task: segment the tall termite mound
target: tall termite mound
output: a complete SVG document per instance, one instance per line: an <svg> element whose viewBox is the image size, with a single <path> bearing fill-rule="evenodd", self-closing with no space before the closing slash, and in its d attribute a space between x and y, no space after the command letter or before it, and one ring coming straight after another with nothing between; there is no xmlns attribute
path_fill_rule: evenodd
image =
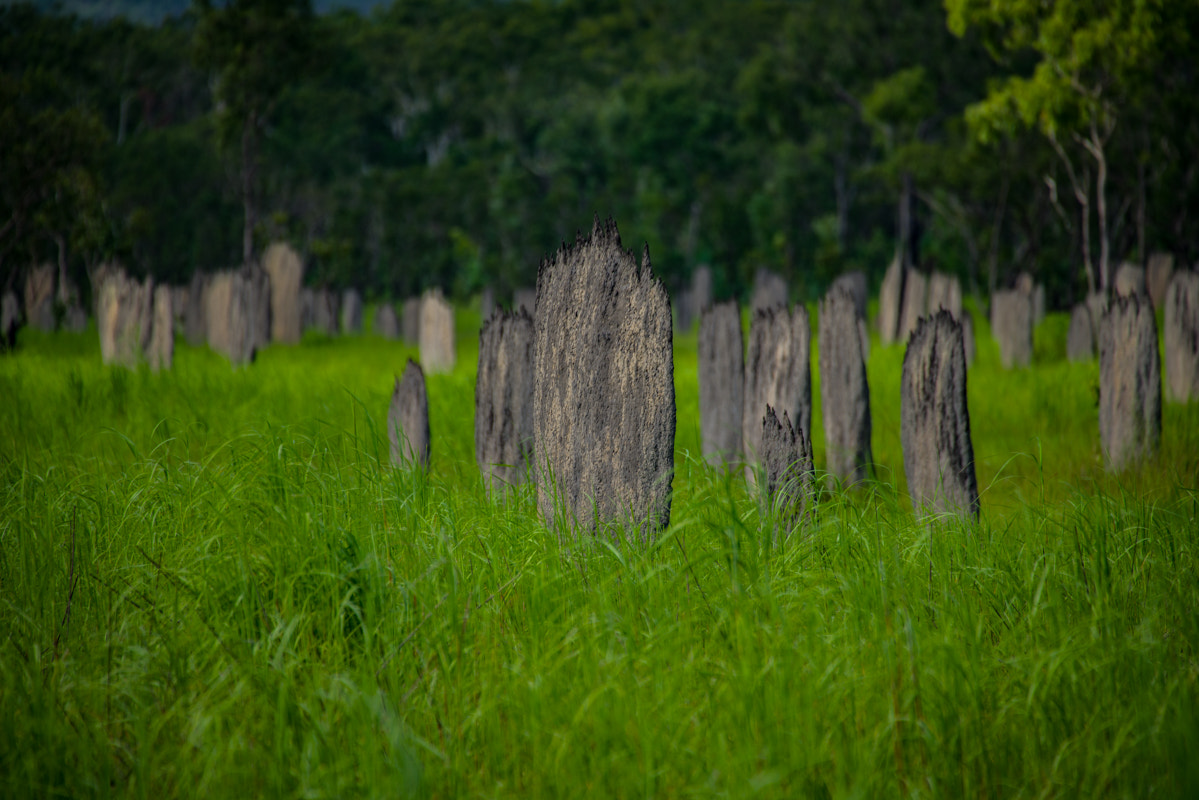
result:
<svg viewBox="0 0 1199 800"><path fill-rule="evenodd" d="M671 307L664 286L653 276L647 247L639 266L633 254L623 248L615 222L601 224L597 216L590 236L578 238L541 263L537 284L534 405L535 455L540 509L546 521L593 531L602 522L630 522L644 541L669 523L675 429Z"/></svg>

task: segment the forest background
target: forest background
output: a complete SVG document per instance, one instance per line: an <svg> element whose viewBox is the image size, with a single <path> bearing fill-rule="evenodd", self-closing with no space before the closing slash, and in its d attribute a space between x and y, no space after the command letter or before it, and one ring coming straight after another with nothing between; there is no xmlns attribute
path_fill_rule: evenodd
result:
<svg viewBox="0 0 1199 800"><path fill-rule="evenodd" d="M599 215L616 217L627 242L648 244L656 271L672 289L683 286L699 263L713 266L716 297L745 296L757 268L771 268L789 279L796 300L812 300L842 271L861 268L876 281L892 258L958 275L980 299L1027 270L1046 286L1050 307L1062 308L1109 284L1116 264L1166 250L1185 266L1199 257L1199 64L1192 38L1199 29L1199 5L1188 0L996 0L745 0L571 0L540 2L469 0L167 2L77 2L0 5L0 284L17 289L32 264L55 263L82 287L94 267L117 259L132 273L184 285L195 271L225 269L257 257L269 240L289 239L306 255L308 284L361 289L369 299L397 299L436 286L461 299L489 285L501 300L517 287L534 285L539 261Z"/></svg>

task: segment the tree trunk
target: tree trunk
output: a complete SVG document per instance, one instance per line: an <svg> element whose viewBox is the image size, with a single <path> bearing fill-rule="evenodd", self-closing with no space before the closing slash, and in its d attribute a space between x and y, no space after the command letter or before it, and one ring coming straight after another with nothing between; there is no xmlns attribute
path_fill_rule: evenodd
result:
<svg viewBox="0 0 1199 800"><path fill-rule="evenodd" d="M988 296L993 297L998 287L998 267L999 251L1003 221L1006 209L1006 202L1010 185L1010 177L1005 170L1002 178L999 199L996 205L989 245L988 260Z"/></svg>
<svg viewBox="0 0 1199 800"><path fill-rule="evenodd" d="M244 213L243 246L243 264L251 264L253 256L253 235L256 222L256 212L254 200L254 190L256 182L256 153L258 118L257 110L252 109L247 116L243 129L242 140L242 194Z"/></svg>
<svg viewBox="0 0 1199 800"><path fill-rule="evenodd" d="M834 186L837 220L837 227L836 232L838 248L843 255L848 250L849 230L849 215L852 196L848 172L848 153L842 152L835 158L834 167Z"/></svg>
<svg viewBox="0 0 1199 800"><path fill-rule="evenodd" d="M1090 252L1089 209L1089 174L1084 174L1081 181L1074 169L1072 162L1055 135L1051 133L1047 136L1051 144L1061 159L1067 171L1075 197L1080 207L1082 256L1089 293L1094 293L1096 289L1095 276Z"/></svg>
<svg viewBox="0 0 1199 800"><path fill-rule="evenodd" d="M53 237L55 241L57 249L57 290L56 295L58 300L65 304L69 299L66 294L67 284L67 248L66 237L60 233L55 233Z"/></svg>
<svg viewBox="0 0 1199 800"><path fill-rule="evenodd" d="M1136 234L1138 255L1141 262L1147 264L1145 219L1146 211L1146 168L1143 161L1138 161L1137 191Z"/></svg>
<svg viewBox="0 0 1199 800"><path fill-rule="evenodd" d="M1094 123L1092 123L1092 141L1095 146L1094 154L1097 164L1096 190L1097 194L1097 212L1099 225L1100 247L1100 290L1106 294L1110 292L1111 277L1110 260L1110 237L1108 227L1106 195L1107 164L1102 144L1096 136Z"/></svg>
<svg viewBox="0 0 1199 800"><path fill-rule="evenodd" d="M1075 194L1080 206L1080 228L1082 255L1087 274L1089 291L1093 293L1098 288L1103 291L1102 274L1100 286L1096 287L1091 257L1090 229L1089 231L1090 213L1089 195L1086 191Z"/></svg>
<svg viewBox="0 0 1199 800"><path fill-rule="evenodd" d="M693 267L695 263L695 255L698 245L698 238L702 213L704 205L703 201L698 197L692 201L689 211L688 223L686 237L684 244L685 258L688 267Z"/></svg>
<svg viewBox="0 0 1199 800"><path fill-rule="evenodd" d="M919 262L918 242L919 237L915 215L915 190L914 179L910 173L906 171L902 174L898 208L898 235L901 263L904 268L915 268Z"/></svg>

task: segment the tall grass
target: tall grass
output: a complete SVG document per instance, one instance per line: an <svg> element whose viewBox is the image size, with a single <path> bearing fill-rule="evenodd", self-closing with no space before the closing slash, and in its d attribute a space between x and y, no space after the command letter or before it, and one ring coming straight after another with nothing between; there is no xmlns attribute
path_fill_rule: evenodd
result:
<svg viewBox="0 0 1199 800"><path fill-rule="evenodd" d="M381 796L634 796L897 797L1185 796L1199 794L1199 408L1166 405L1162 454L1134 473L1104 475L1096 432L1096 364L1067 364L1049 351L1032 370L1002 372L984 324L968 389L983 505L980 522L914 522L905 493L898 427L901 348L875 348L869 365L880 481L863 491L822 496L816 516L801 533L772 546L773 524L740 478L709 469L700 461L694 334L675 341L679 416L673 521L650 548L606 540L562 541L541 524L531 486L500 499L488 496L473 462L474 334L466 320L455 372L428 378L434 444L430 474L388 468L384 420L393 377L411 350L370 337L267 349L250 369L235 370L207 351L180 347L171 374L100 367L94 335L26 336L23 350L0 361L0 790L4 796ZM818 467L823 447L817 386L814 426Z"/></svg>

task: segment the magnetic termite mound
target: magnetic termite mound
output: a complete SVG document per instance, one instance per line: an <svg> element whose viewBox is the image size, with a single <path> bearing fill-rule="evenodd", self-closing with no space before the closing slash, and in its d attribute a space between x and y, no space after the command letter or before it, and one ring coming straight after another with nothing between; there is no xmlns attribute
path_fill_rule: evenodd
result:
<svg viewBox="0 0 1199 800"><path fill-rule="evenodd" d="M866 320L867 306L869 298L868 281L865 273L859 270L854 270L842 274L835 279L830 286L827 294L838 288L846 290L853 299L855 311L859 319Z"/></svg>
<svg viewBox="0 0 1199 800"><path fill-rule="evenodd" d="M927 304L927 313L931 314L942 309L949 311L955 319L961 321L963 310L962 292L960 281L956 276L937 271L933 271L929 278Z"/></svg>
<svg viewBox="0 0 1199 800"><path fill-rule="evenodd" d="M1189 270L1179 272L1174 275L1163 297L1164 313L1163 323L1166 382L1169 398L1175 402L1185 403L1199 399L1199 274Z"/></svg>
<svg viewBox="0 0 1199 800"><path fill-rule="evenodd" d="M29 268L24 287L24 307L28 326L35 329L52 332L55 328L54 302L56 270L51 263Z"/></svg>
<svg viewBox="0 0 1199 800"><path fill-rule="evenodd" d="M916 328L917 322L928 314L929 308L929 288L930 280L928 276L916 269L908 269L905 275L898 333L898 339L906 340Z"/></svg>
<svg viewBox="0 0 1199 800"><path fill-rule="evenodd" d="M203 304L204 310L204 327L209 345L216 351L224 355L236 366L252 362L261 343L258 337L261 307L258 291L266 287L260 286L249 271L242 269L214 273L205 284Z"/></svg>
<svg viewBox="0 0 1199 800"><path fill-rule="evenodd" d="M1095 355L1094 332L1090 312L1086 304L1080 303L1072 308L1070 323L1067 336L1067 358L1073 362L1090 360Z"/></svg>
<svg viewBox="0 0 1199 800"><path fill-rule="evenodd" d="M399 323L394 306L390 301L384 301L378 307L375 318L375 333L386 340L396 340L399 336Z"/></svg>
<svg viewBox="0 0 1199 800"><path fill-rule="evenodd" d="M271 341L294 345L300 341L302 333L302 318L301 295L303 287L303 264L297 252L287 243L277 242L270 245L263 256L263 268L269 277L270 297Z"/></svg>
<svg viewBox="0 0 1199 800"><path fill-rule="evenodd" d="M409 297L403 301L401 317L401 337L404 342L410 345L419 345L421 326L421 297Z"/></svg>
<svg viewBox="0 0 1199 800"><path fill-rule="evenodd" d="M700 418L703 456L711 464L732 463L738 459L741 449L742 419L744 384L744 352L740 310L736 301L728 301L705 308L700 315L697 349Z"/></svg>
<svg viewBox="0 0 1199 800"><path fill-rule="evenodd" d="M1005 368L1020 367L1027 367L1032 361L1033 299L1031 293L1017 288L1012 290L996 291L992 296L991 321L993 334L999 345L1001 363Z"/></svg>
<svg viewBox="0 0 1199 800"><path fill-rule="evenodd" d="M456 362L454 319L454 309L444 298L440 290L434 289L425 292L421 299L419 317L419 347L422 364L430 373L449 372L453 370Z"/></svg>
<svg viewBox="0 0 1199 800"><path fill-rule="evenodd" d="M513 312L495 311L485 322L480 333L478 367L475 394L475 437L476 459L490 489L498 489L524 482L532 461L534 432L533 419L533 319L523 308Z"/></svg>
<svg viewBox="0 0 1199 800"><path fill-rule="evenodd" d="M764 484L762 488L764 500L776 523L774 534L775 540L789 533L807 517L814 497L814 474L811 443L801 428L793 426L785 411L780 419L773 408L768 405L761 421L762 472Z"/></svg>
<svg viewBox="0 0 1199 800"><path fill-rule="evenodd" d="M849 485L867 479L871 461L871 422L869 392L861 337L859 333L855 299L846 288L834 286L821 303L819 309L819 363L827 468L830 477Z"/></svg>
<svg viewBox="0 0 1199 800"><path fill-rule="evenodd" d="M979 512L979 497L967 405L965 353L961 326L947 310L920 320L909 341L903 363L901 382L901 436L905 473L911 498L918 515L949 513L976 519Z"/></svg>
<svg viewBox="0 0 1199 800"><path fill-rule="evenodd" d="M1098 326L1098 341L1100 376L1099 391L1099 418L1100 436L1108 470L1115 472L1156 453L1161 435L1161 373L1156 323L1153 309L1147 294L1113 297Z"/></svg>
<svg viewBox="0 0 1199 800"><path fill-rule="evenodd" d="M424 373L419 364L409 358L401 376L396 379L388 414L388 434L390 446L390 460L393 465L402 467L411 466L427 467L431 452L431 444L427 393Z"/></svg>
<svg viewBox="0 0 1199 800"><path fill-rule="evenodd" d="M174 346L174 327L173 292L169 286L161 285L153 290L151 323L146 355L150 368L155 371L171 369L173 364Z"/></svg>
<svg viewBox="0 0 1199 800"><path fill-rule="evenodd" d="M350 288L343 291L342 298L340 320L340 330L343 335L352 335L361 333L363 326L363 302L360 292L354 288Z"/></svg>
<svg viewBox="0 0 1199 800"><path fill-rule="evenodd" d="M664 287L652 274L647 246L639 267L633 254L623 248L615 222L601 224L597 216L592 233L559 250L540 265L537 284L537 308L534 324L535 381L534 396L535 462L540 510L548 524L594 531L600 523L631 522L627 535L645 540L669 523L676 419L673 371L671 307Z"/></svg>
<svg viewBox="0 0 1199 800"><path fill-rule="evenodd" d="M897 255L891 262L884 275L879 294L879 307L877 321L881 343L885 345L897 341L902 307L905 273L901 260Z"/></svg>
<svg viewBox="0 0 1199 800"><path fill-rule="evenodd" d="M712 304L712 269L707 265L699 265L693 272L690 283L678 293L677 300L673 303L676 327L680 331L690 330L703 311Z"/></svg>
<svg viewBox="0 0 1199 800"><path fill-rule="evenodd" d="M1155 252L1149 256L1146 268L1146 278L1147 290L1155 309L1163 309L1165 300L1165 296L1174 274L1174 258L1172 254L1163 252Z"/></svg>
<svg viewBox="0 0 1199 800"><path fill-rule="evenodd" d="M15 292L10 290L3 293L3 297L0 301L0 351L14 349L16 342L17 332L22 324L20 303Z"/></svg>
<svg viewBox="0 0 1199 800"><path fill-rule="evenodd" d="M746 460L751 464L761 458L761 421L768 404L779 413L785 413L810 438L811 411L810 326L808 313L803 306L796 306L793 310L777 307L756 311L751 322L745 369L745 383L742 419L742 447ZM752 480L752 470L747 470L747 476Z"/></svg>
<svg viewBox="0 0 1199 800"><path fill-rule="evenodd" d="M152 324L153 282L149 277L143 282L129 277L121 267L107 266L99 270L97 298L97 324L103 362L133 368L144 359L150 340Z"/></svg>
<svg viewBox="0 0 1199 800"><path fill-rule="evenodd" d="M755 274L750 303L751 312L776 307L785 307L788 303L789 290L786 280L781 276L765 268L759 268Z"/></svg>

